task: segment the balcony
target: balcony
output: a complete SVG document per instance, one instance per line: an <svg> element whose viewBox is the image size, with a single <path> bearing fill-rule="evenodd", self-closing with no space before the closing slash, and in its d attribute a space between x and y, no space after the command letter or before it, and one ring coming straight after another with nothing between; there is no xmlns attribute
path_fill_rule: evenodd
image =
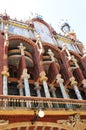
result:
<svg viewBox="0 0 86 130"><path fill-rule="evenodd" d="M56 115L60 114L60 115L64 114L68 115L72 113L77 113L77 112L81 114L82 115L86 115L86 101L84 100L78 100L58 98L54 98L34 97L17 96L4 96L0 95L0 114L6 114L4 115L8 114L7 111L9 111L9 114L12 114L13 111L16 111L15 114L21 114L23 112L30 115L31 114L33 114L33 111L38 111L40 108L44 110L46 115L46 113L50 115L58 114ZM29 110L30 112L30 113L28 112ZM51 112L52 110L53 112L53 113Z"/></svg>
<svg viewBox="0 0 86 130"><path fill-rule="evenodd" d="M21 129L25 130L30 128L31 130L35 130L39 129L42 130L45 128L48 130L53 129L51 130L56 130L56 128L60 129L71 130L76 130L74 129L81 130L85 130L86 126L86 100L75 100L71 99L55 98L34 97L16 96L9 96L11 95L6 96L0 95L0 122L0 129L6 130L9 129L11 130L13 128ZM44 111L45 116L42 119L38 114L38 110L39 112L40 108ZM79 117L81 118L78 118ZM74 120L71 120L72 119Z"/></svg>

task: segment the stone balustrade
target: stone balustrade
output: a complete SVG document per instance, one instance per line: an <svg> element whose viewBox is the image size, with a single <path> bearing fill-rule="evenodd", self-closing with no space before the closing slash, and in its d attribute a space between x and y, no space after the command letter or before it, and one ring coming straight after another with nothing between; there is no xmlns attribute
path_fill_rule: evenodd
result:
<svg viewBox="0 0 86 130"><path fill-rule="evenodd" d="M59 109L69 109L78 110L85 111L86 109L86 100L82 100L70 99L56 98L52 98L36 97L32 97L26 96L28 97L22 96L9 96L11 95L6 96L0 95L0 109L5 109L3 108L7 109L11 108L16 109L20 108L22 109L26 108L25 109L29 108L27 109L37 109L41 107L43 109L47 109L45 110L52 109L54 110ZM51 108L47 106L50 104L48 103L52 104L51 107ZM28 105L28 107L27 107L27 103L31 105ZM57 104L59 105L56 105ZM68 106L70 107L67 107Z"/></svg>

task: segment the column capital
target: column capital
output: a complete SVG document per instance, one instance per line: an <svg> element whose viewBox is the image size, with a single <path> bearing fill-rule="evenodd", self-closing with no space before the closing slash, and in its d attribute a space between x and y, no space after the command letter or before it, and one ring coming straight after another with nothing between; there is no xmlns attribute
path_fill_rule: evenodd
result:
<svg viewBox="0 0 86 130"><path fill-rule="evenodd" d="M8 77L9 76L8 67L7 66L3 66L3 70L1 74L4 75L6 75Z"/></svg>
<svg viewBox="0 0 86 130"><path fill-rule="evenodd" d="M50 90L51 92L56 90L56 89L53 84L49 84Z"/></svg>
<svg viewBox="0 0 86 130"><path fill-rule="evenodd" d="M71 57L71 59L77 68L79 67L78 62L77 64L77 60L74 56L73 54Z"/></svg>
<svg viewBox="0 0 86 130"><path fill-rule="evenodd" d="M24 88L24 86L22 82L23 81L18 81L17 89L18 88Z"/></svg>
<svg viewBox="0 0 86 130"><path fill-rule="evenodd" d="M43 71L42 71L39 76L40 76L39 81L42 82L43 80L47 81L49 79L46 77L46 73Z"/></svg>
<svg viewBox="0 0 86 130"><path fill-rule="evenodd" d="M55 61L54 56L54 54L51 49L48 49L48 53L51 58L52 61Z"/></svg>
<svg viewBox="0 0 86 130"><path fill-rule="evenodd" d="M61 78L61 74L58 74L56 77L57 82L59 83L63 83L65 81Z"/></svg>
<svg viewBox="0 0 86 130"><path fill-rule="evenodd" d="M40 90L42 88L40 87L38 82L36 82L34 83L35 87L34 89L36 90Z"/></svg>
<svg viewBox="0 0 86 130"><path fill-rule="evenodd" d="M6 40L4 41L4 45L8 47L9 46L9 42L10 41Z"/></svg>
<svg viewBox="0 0 86 130"><path fill-rule="evenodd" d="M69 80L71 81L75 80L75 77L72 76L72 78L71 76Z"/></svg>
<svg viewBox="0 0 86 130"><path fill-rule="evenodd" d="M61 44L63 45L63 50L66 50L67 48L67 47L66 43Z"/></svg>
<svg viewBox="0 0 86 130"><path fill-rule="evenodd" d="M71 55L67 47L66 43L63 43L63 49L61 50L65 50L68 56L69 61L71 59Z"/></svg>
<svg viewBox="0 0 86 130"><path fill-rule="evenodd" d="M77 85L77 80L76 82L74 77L72 77L68 80L70 80L72 86Z"/></svg>
<svg viewBox="0 0 86 130"><path fill-rule="evenodd" d="M86 88L86 79L83 79L82 82L84 88Z"/></svg>
<svg viewBox="0 0 86 130"><path fill-rule="evenodd" d="M23 74L21 76L22 79L27 78L28 78L29 80L30 76L27 72L27 71L26 67L24 70L23 68Z"/></svg>

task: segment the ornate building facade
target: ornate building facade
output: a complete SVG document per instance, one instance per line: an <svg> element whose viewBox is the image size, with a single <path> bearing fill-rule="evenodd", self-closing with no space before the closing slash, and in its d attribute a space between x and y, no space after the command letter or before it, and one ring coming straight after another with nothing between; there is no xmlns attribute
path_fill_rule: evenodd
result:
<svg viewBox="0 0 86 130"><path fill-rule="evenodd" d="M70 130L86 130L86 51L83 45L77 38L75 33L70 30L70 26L66 23L63 24L61 28L64 33L64 35L59 34L47 23L40 17L34 18L25 22L15 20L11 19L6 13L0 16L0 130Z"/></svg>

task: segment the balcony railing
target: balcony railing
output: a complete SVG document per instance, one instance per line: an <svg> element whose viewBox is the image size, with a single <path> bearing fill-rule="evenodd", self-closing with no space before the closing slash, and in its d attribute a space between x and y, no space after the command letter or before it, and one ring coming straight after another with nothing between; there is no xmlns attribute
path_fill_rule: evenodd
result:
<svg viewBox="0 0 86 130"><path fill-rule="evenodd" d="M33 97L17 96L13 96L7 95L9 96L4 96L0 95L0 109L5 109L3 108L10 109L8 108L19 109L17 108L25 109L23 108L28 109L36 109L40 108L48 110L46 109L54 109L52 110L61 109L69 109L78 110L78 109L82 111L86 110L86 100L78 100L58 98L51 98L39 97L41 98L37 97Z"/></svg>

